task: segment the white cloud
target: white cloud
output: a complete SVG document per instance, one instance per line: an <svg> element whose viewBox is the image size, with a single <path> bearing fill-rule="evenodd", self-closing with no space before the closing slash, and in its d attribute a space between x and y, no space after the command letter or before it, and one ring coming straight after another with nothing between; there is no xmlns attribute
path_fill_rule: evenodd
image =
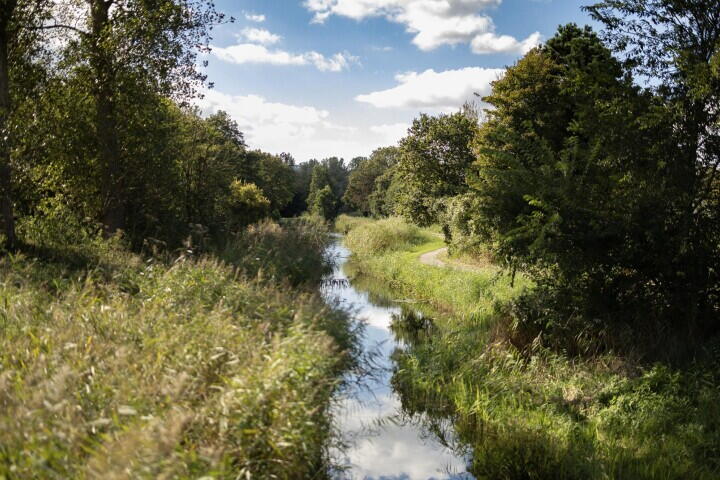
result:
<svg viewBox="0 0 720 480"><path fill-rule="evenodd" d="M382 138L385 144L390 145L394 145L401 139L407 135L407 131L410 127L410 124L404 123L395 123L391 124L384 124L372 126L370 127L370 131L376 134Z"/></svg>
<svg viewBox="0 0 720 480"><path fill-rule="evenodd" d="M478 54L503 52L506 53L518 53L524 54L541 43L541 35L537 32L522 41L518 41L513 37L506 35L498 36L493 33L486 33L475 37L471 43L471 48L473 52Z"/></svg>
<svg viewBox="0 0 720 480"><path fill-rule="evenodd" d="M534 42L534 47L539 41L539 33L534 33L525 40L519 41L506 35L498 36L494 34L495 27L491 17L481 12L501 4L501 0L306 0L304 6L314 14L313 22L322 23L333 14L359 20L369 17L384 17L391 21L405 25L407 31L415 35L412 41L420 50L431 50L443 45L451 45L474 42L473 52L480 54L487 53L524 53L530 43Z"/></svg>
<svg viewBox="0 0 720 480"><path fill-rule="evenodd" d="M489 69L477 67L468 67L464 69L435 72L432 68L421 73L409 72L397 75L395 78L399 84L391 89L377 91L355 97L357 101L367 103L380 108L424 108L440 111L450 111L457 110L464 102L473 100L475 92L481 96L488 95L491 91L491 82L499 78L504 73L504 69Z"/></svg>
<svg viewBox="0 0 720 480"><path fill-rule="evenodd" d="M263 23L266 19L265 15L260 14L256 14L245 12L244 15L246 19L246 20L257 23Z"/></svg>
<svg viewBox="0 0 720 480"><path fill-rule="evenodd" d="M264 29L254 28L246 28L241 31L239 36L251 42L265 45L269 45L277 43L281 40L281 36L274 34L269 31Z"/></svg>
<svg viewBox="0 0 720 480"><path fill-rule="evenodd" d="M204 114L208 115L224 109L238 124L240 128L245 134L249 146L273 153L290 152L299 162L314 158L324 158L332 156L339 156L348 159L358 156L367 156L375 148L395 143L400 137L394 138L382 129L357 127L342 125L332 121L329 111L311 106L293 105L277 102L272 102L258 95L231 95L215 90L206 90L202 99L198 100L198 105Z"/></svg>
<svg viewBox="0 0 720 480"><path fill-rule="evenodd" d="M238 64L245 64L249 63L279 65L293 65L297 66L312 65L321 71L339 72L348 68L352 63L357 62L358 58L346 53L337 53L327 58L318 52L312 51L299 54L295 54L282 50L270 50L262 45L245 43L224 47L212 46L212 53L219 59Z"/></svg>

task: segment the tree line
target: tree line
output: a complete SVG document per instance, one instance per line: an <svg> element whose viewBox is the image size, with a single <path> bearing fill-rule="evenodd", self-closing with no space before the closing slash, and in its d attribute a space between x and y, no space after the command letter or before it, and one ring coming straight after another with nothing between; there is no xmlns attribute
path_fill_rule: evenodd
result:
<svg viewBox="0 0 720 480"><path fill-rule="evenodd" d="M482 111L469 105L456 114L418 116L398 146L377 150L350 174L346 200L360 212L374 216L400 215L419 225L440 224L451 251L490 256L513 273L529 275L537 286L511 305L503 306L509 339L524 349L540 343L574 354L589 354L610 350L642 347L647 355L666 355L668 342L690 348L718 333L720 304L720 6L710 1L612 0L585 7L591 16L606 27L601 33L572 24L559 27L555 35L507 69L503 77L495 81Z"/></svg>
<svg viewBox="0 0 720 480"><path fill-rule="evenodd" d="M196 67L208 47L214 27L234 20L217 11L210 0L0 0L0 203L5 249L15 249L31 230L56 228L60 230L102 230L107 237L121 231L136 249L149 241L174 247L187 237L198 235L217 239L261 218L299 215L309 209L328 218L339 212L350 166L337 157L297 165L290 154L273 155L249 148L237 123L222 111L206 117L190 105L207 79Z"/></svg>

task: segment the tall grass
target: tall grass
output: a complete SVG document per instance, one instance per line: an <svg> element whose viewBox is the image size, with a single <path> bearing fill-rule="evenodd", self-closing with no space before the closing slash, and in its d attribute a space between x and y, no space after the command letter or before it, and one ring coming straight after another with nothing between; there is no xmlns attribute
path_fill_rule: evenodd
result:
<svg viewBox="0 0 720 480"><path fill-rule="evenodd" d="M352 215L345 214L341 214L336 218L334 226L336 232L343 234L347 234L352 230L358 226L372 222L370 218Z"/></svg>
<svg viewBox="0 0 720 480"><path fill-rule="evenodd" d="M426 266L417 261L421 253L438 248L440 242L432 241L378 254L362 253L354 257L350 273L361 278L371 276L374 280L361 283L394 298L413 300L412 309L425 311L434 321L418 322L416 314L396 318L394 326L407 345L393 356L398 363L393 380L409 412L452 417L459 440L472 447L472 470L477 478L498 479L720 479L720 377L717 369L720 350L683 371L659 364L647 366L610 354L582 360L547 351L539 345L529 351L518 351L506 339L505 305L532 284L520 277L512 288L508 278L492 266L479 267L473 272ZM411 331L418 328L429 329L422 334Z"/></svg>
<svg viewBox="0 0 720 480"><path fill-rule="evenodd" d="M431 234L405 222L401 218L392 217L385 219L361 223L350 230L345 239L346 245L355 253L359 255L372 255L385 252L400 250L423 243L430 238Z"/></svg>
<svg viewBox="0 0 720 480"><path fill-rule="evenodd" d="M304 225L292 230L265 223L252 229L238 244L244 253L227 254L232 264L209 256L166 259L142 258L113 243L89 248L92 253L66 262L67 252L51 256L38 244L36 253L9 255L0 259L0 478L323 478L330 427L327 409L341 372L351 362L355 346L347 314L329 308L310 287L315 276L299 273L310 264L323 266L321 234ZM246 259L265 257L262 269ZM302 284L308 288L290 288Z"/></svg>

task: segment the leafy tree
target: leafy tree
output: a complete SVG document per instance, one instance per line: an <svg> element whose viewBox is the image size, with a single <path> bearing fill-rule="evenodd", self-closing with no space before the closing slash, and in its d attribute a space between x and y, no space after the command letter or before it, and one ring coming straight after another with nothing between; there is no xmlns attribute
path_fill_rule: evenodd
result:
<svg viewBox="0 0 720 480"><path fill-rule="evenodd" d="M12 117L15 110L13 98L22 89L21 85L29 76L23 68L35 52L33 48L37 43L36 32L45 20L49 3L44 0L0 0L0 216L2 216L5 247L12 250L16 247L15 218L12 190L13 186L13 170L11 162L11 151L13 144L19 141L17 135L20 131L19 126L14 125Z"/></svg>
<svg viewBox="0 0 720 480"><path fill-rule="evenodd" d="M294 179L292 167L284 160L278 156L258 151L248 152L248 157L255 159L249 163L257 165L254 180L264 193L271 203L271 210L276 216L289 205L293 197L293 185Z"/></svg>
<svg viewBox="0 0 720 480"><path fill-rule="evenodd" d="M663 100L672 125L672 141L666 154L672 166L678 187L674 193L673 216L666 220L677 240L673 249L666 252L669 268L667 281L678 292L675 303L690 311L677 315L689 319L689 324L694 324L696 319L715 315L720 304L720 252L717 247L720 242L720 197L716 194L720 167L720 3L700 0L607 0L586 8L593 17L605 26L604 37L611 47L623 56L628 65L652 80L653 89Z"/></svg>
<svg viewBox="0 0 720 480"><path fill-rule="evenodd" d="M666 264L662 254L671 236L667 234L664 213L673 210L668 195L676 181L662 152L667 150L669 126L663 121L662 108L652 96L642 93L591 29L567 24L541 48L532 50L493 85L492 94L484 99L495 108L487 112L488 120L481 128L475 146L478 156L471 184L478 198L471 203L476 209L471 230L491 244L497 257L511 267L528 269L552 299L544 297L544 312L554 304L560 317L620 322L643 312L646 320L657 319L665 303L655 297L663 287L662 266ZM574 339L580 326L563 325Z"/></svg>
<svg viewBox="0 0 720 480"><path fill-rule="evenodd" d="M312 173L315 167L319 163L314 158L306 162L298 164L292 166L294 174L293 191L292 199L287 207L282 212L284 216L295 216L299 215L308 209L307 199L309 195Z"/></svg>
<svg viewBox="0 0 720 480"><path fill-rule="evenodd" d="M328 167L324 164L318 164L312 169L312 174L307 201L308 208L311 213L319 215L326 219L331 219L335 217L337 213L337 198L332 188L330 175Z"/></svg>
<svg viewBox="0 0 720 480"><path fill-rule="evenodd" d="M335 217L337 213L337 202L334 194L329 184L324 186L324 187L317 191L312 198L312 202L310 205L310 212L313 214L329 220Z"/></svg>
<svg viewBox="0 0 720 480"><path fill-rule="evenodd" d="M228 230L233 231L258 221L268 216L271 208L271 201L264 195L262 190L254 184L244 182L239 180L235 180L230 184L229 193L226 202Z"/></svg>
<svg viewBox="0 0 720 480"><path fill-rule="evenodd" d="M102 219L108 233L125 228L127 221L127 205L130 195L126 181L128 171L120 119L131 115L129 110L140 105L136 94L151 94L181 97L189 95L204 78L195 68L198 49L208 44L210 27L224 19L223 15L216 12L210 0L162 0L150 2L143 0L86 0L87 9L82 9L77 1L70 1L58 6L64 15L71 18L79 12L85 12L86 30L70 24L52 26L73 31L78 36L67 51L67 58L77 66L76 71L85 81L86 88L94 102L94 130L101 169Z"/></svg>
<svg viewBox="0 0 720 480"><path fill-rule="evenodd" d="M464 193L467 189L466 176L468 168L475 158L469 144L477 131L477 124L475 119L460 112L455 114L432 117L425 114L414 120L405 138L400 141L399 147L398 174L403 180L403 188L398 200L397 211L411 221L423 225L427 225L438 220L436 207L441 199Z"/></svg>
<svg viewBox="0 0 720 480"><path fill-rule="evenodd" d="M392 216L397 214L397 206L404 187L404 181L398 174L398 169L396 164L386 170L384 173L377 177L374 183L374 189L368 199L369 208L373 216L378 217Z"/></svg>
<svg viewBox="0 0 720 480"><path fill-rule="evenodd" d="M354 167L349 175L347 188L343 196L343 200L345 204L360 211L363 215L367 215L372 212L370 202L371 196L375 190L375 185L376 179L397 162L397 147L388 147L375 150L368 159L354 159L353 162Z"/></svg>
<svg viewBox="0 0 720 480"><path fill-rule="evenodd" d="M321 164L326 168L328 181L331 188L336 199L341 199L343 196L347 187L348 182L349 170L343 159L336 157L331 157L322 160Z"/></svg>

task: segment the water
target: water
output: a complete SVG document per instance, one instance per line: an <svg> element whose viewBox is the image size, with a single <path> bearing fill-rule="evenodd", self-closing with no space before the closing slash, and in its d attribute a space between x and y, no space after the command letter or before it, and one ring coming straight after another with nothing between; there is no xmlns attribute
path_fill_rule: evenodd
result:
<svg viewBox="0 0 720 480"><path fill-rule="evenodd" d="M334 410L334 416L337 426L349 443L348 447L337 454L339 463L345 466L344 471L337 474L337 479L390 480L424 480L433 479L470 480L474 478L466 472L467 456L447 446L453 442L441 442L439 437L428 432L426 419L409 416L402 410L401 399L391 386L393 361L391 355L396 348L402 348L402 344L393 334L390 328L393 317L401 314L401 305L388 298L369 298L368 294L357 289L342 271L350 252L337 240L330 248L328 253L336 257L337 264L331 281L322 293L329 302L337 301L355 313L360 321L365 321L365 333L362 346L365 354L372 358L372 376L357 382L358 386L345 393ZM451 431L450 423L434 418L433 423L442 423L445 431Z"/></svg>

